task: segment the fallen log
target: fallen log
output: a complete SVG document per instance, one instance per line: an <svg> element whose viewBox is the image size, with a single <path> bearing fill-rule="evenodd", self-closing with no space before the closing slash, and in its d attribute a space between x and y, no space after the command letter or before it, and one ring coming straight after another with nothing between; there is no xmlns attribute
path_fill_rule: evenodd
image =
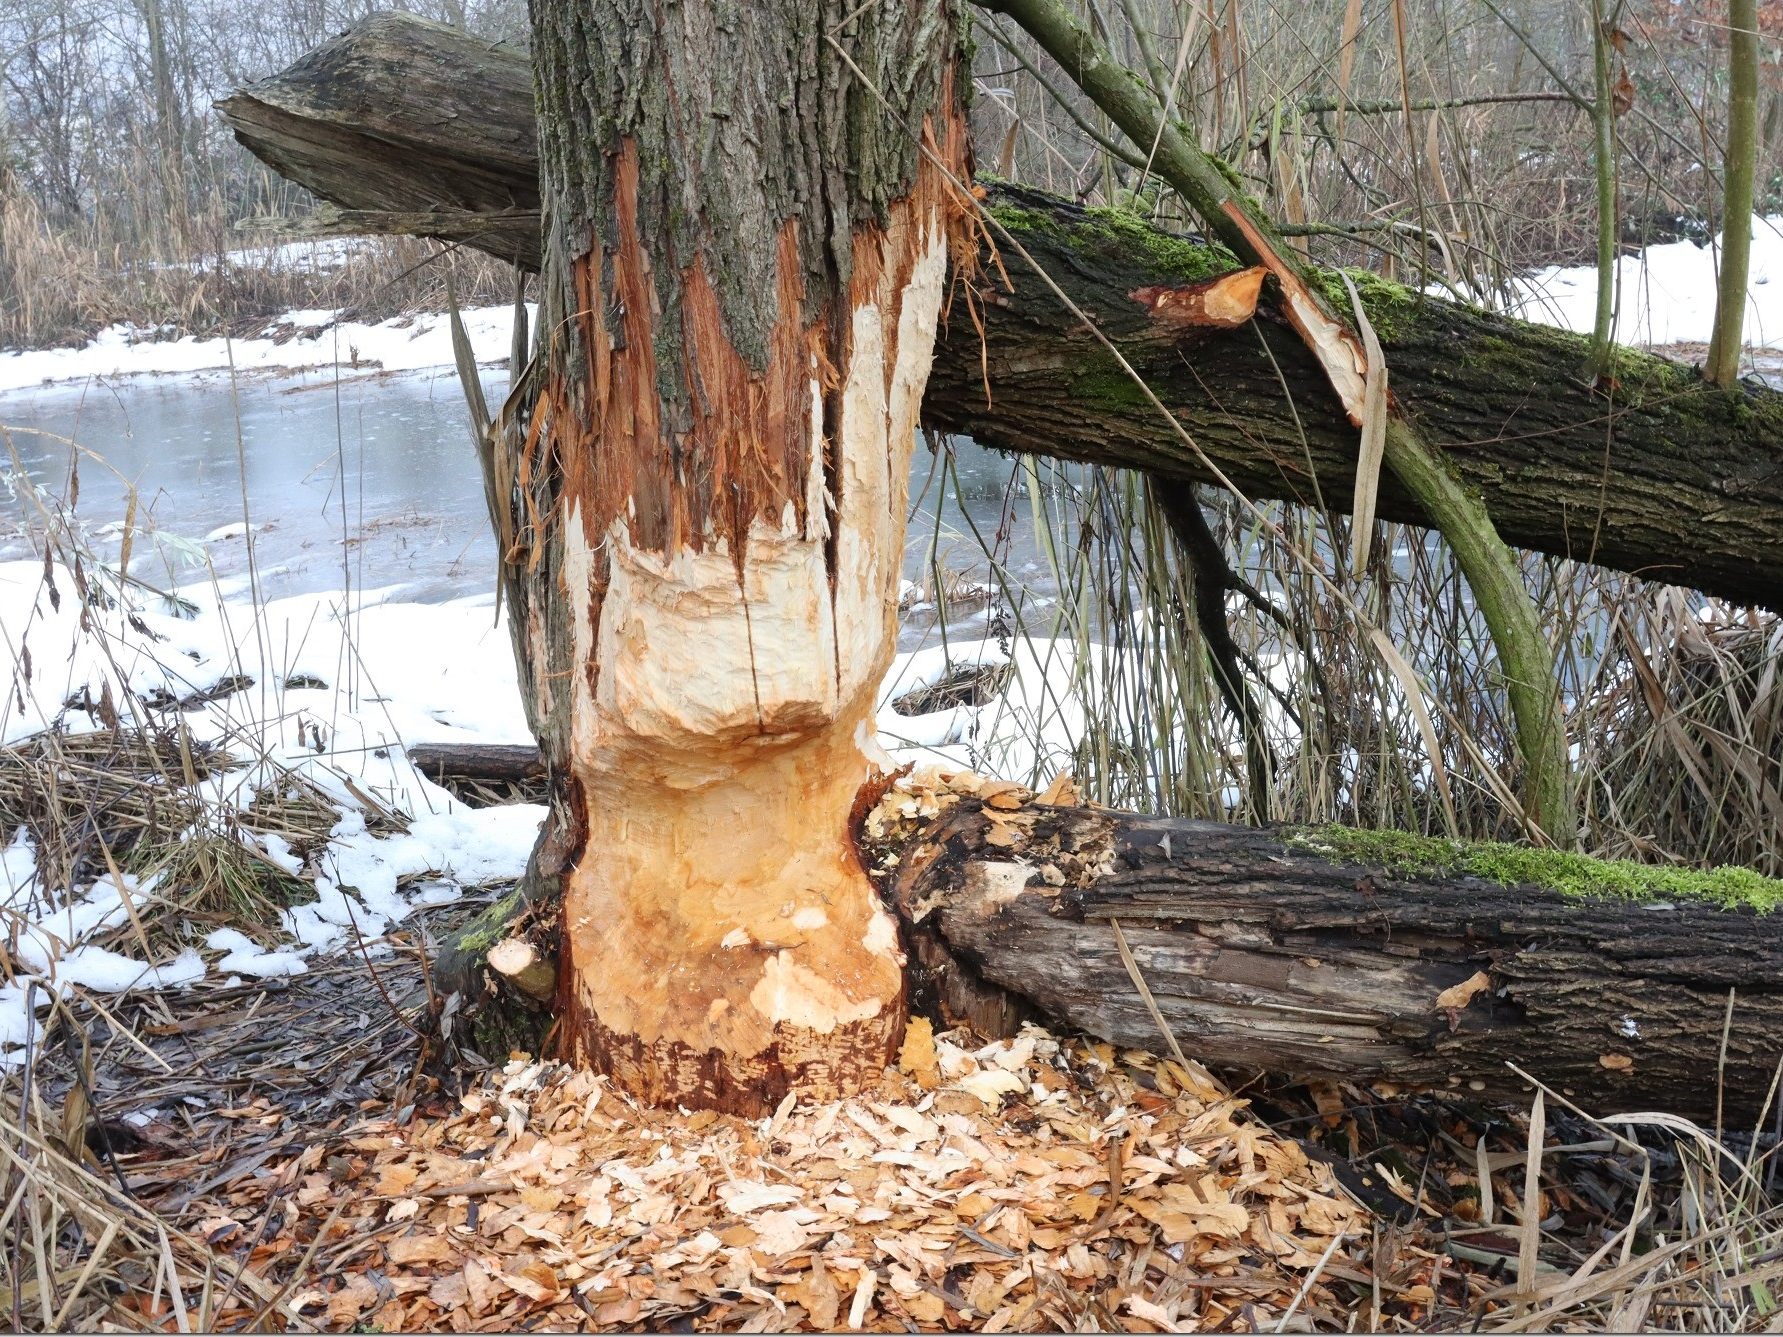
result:
<svg viewBox="0 0 1783 1337"><path fill-rule="evenodd" d="M918 996L982 1028L1036 1014L1127 1046L1169 1052L1157 1018L1133 980L1136 972L1181 1051L1210 1065L1522 1097L1526 1089L1510 1063L1600 1114L1650 1108L1750 1124L1764 1106L1783 1053L1783 915L1765 912L1783 897L1783 884L1736 869L1696 875L1510 846L1464 846L1383 832L1262 830L1099 810L1031 805L1003 812L965 800L902 848L892 895L921 967Z"/></svg>
<svg viewBox="0 0 1783 1337"><path fill-rule="evenodd" d="M473 781L512 784L542 780L545 774L543 762L536 744L416 744L407 748L408 759L428 778L435 781Z"/></svg>
<svg viewBox="0 0 1783 1337"><path fill-rule="evenodd" d="M1172 1050L1229 1073L1351 1080L1523 1101L1529 1090L1511 1064L1600 1116L1649 1108L1749 1127L1766 1107L1783 1049L1783 912L1783 883L1736 869L1697 874L1504 845L1463 845L1400 834L1325 828L1267 830L1016 800L1015 786L1000 786L1003 808L964 798L923 826L894 821L867 840L887 901L902 923L914 1011L991 1037L1012 1035L1030 1019L1167 1055ZM484 1055L539 1046L550 1017L537 1006L555 976L557 912L512 896L483 914L446 948L433 970L437 992Z"/></svg>
<svg viewBox="0 0 1783 1337"><path fill-rule="evenodd" d="M1129 467L1166 477L1216 482L1216 470L1243 493L1344 510L1352 495L1355 434L1310 355L1266 301L1256 320L1236 329L1187 319L1169 295L1239 268L1223 249L1161 232L1116 210L1085 210L1041 193L993 184L988 207L1147 380L1196 442L1192 448L1150 407L1113 358L1006 247L1007 289L983 263L977 300L983 331L957 299L924 400L924 422L1001 449ZM1722 392L1667 359L1621 349L1606 388L1576 381L1587 340L1431 298L1357 274L1362 303L1386 353L1397 402L1467 484L1483 495L1500 534L1511 544L1685 585L1744 604L1783 607L1783 394L1753 385ZM539 262L539 221L530 70L520 54L405 15L370 20L218 105L241 141L281 173L343 209L336 230L411 232L464 243L531 269ZM1390 477L1382 477L1376 511L1382 518L1424 524L1419 508ZM1330 296L1349 301L1334 274Z"/></svg>

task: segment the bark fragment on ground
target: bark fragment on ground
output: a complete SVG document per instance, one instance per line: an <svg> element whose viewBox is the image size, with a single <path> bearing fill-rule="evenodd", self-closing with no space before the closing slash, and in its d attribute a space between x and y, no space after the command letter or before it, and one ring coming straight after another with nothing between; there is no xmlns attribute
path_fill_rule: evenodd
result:
<svg viewBox="0 0 1783 1337"><path fill-rule="evenodd" d="M1468 309L1357 274L1362 305L1392 368L1394 397L1469 489L1480 494L1506 542L1699 589L1741 603L1775 606L1783 589L1783 395L1755 387L1720 392L1676 362L1620 349L1604 392L1574 377L1588 350L1588 339ZM407 17L388 16L358 27L287 70L227 98L220 108L246 144L291 179L350 209L399 212L388 228L459 240L536 269L540 245L530 77L522 56ZM1247 494L1346 509L1354 489L1355 432L1300 338L1275 315L1231 331L1174 327L1153 317L1135 291L1199 284L1240 268L1225 251L1157 232L1129 215L1078 208L1042 193L995 186L987 202L1154 387L1210 460ZM1012 451L1069 457L1211 482L1208 463L1185 449L1104 353L1011 256L1009 292L987 283L980 298L984 337L959 306L942 339L922 412L926 424ZM1400 484L1383 477L1376 512L1386 520L1427 521ZM460 80L479 85L477 98L454 97L453 136L442 138L432 86ZM369 214L351 226L377 231Z"/></svg>

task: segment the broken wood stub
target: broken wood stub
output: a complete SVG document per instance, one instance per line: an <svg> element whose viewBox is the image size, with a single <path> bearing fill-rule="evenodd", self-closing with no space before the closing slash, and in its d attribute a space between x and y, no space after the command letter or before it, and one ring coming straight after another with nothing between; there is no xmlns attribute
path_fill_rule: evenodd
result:
<svg viewBox="0 0 1783 1337"><path fill-rule="evenodd" d="M1600 1113L1653 1107L1712 1118L1718 1102L1714 1069L1730 988L1736 997L1719 1102L1727 1117L1754 1116L1764 1102L1783 1044L1783 918L1705 901L1650 902L1569 897L1548 888L1502 885L1473 876L1404 875L1329 860L1275 832L1095 810L1031 807L1010 815L963 802L920 839L895 889L900 914L931 931L970 978L1008 990L1049 1017L1119 1043L1156 1050L1165 1044L1125 965L1111 922L1116 920L1167 1024L1184 1051L1215 1066L1431 1086L1522 1096L1511 1062Z"/></svg>
<svg viewBox="0 0 1783 1337"><path fill-rule="evenodd" d="M1268 272L1263 266L1255 266L1207 280L1183 285L1152 285L1134 289L1129 296L1145 306L1156 321L1163 325L1190 328L1234 328L1254 317L1263 281Z"/></svg>

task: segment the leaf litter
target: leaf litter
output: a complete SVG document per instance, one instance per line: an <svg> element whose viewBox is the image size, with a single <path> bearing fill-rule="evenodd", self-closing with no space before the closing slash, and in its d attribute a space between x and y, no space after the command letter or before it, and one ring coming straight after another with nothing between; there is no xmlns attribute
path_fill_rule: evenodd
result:
<svg viewBox="0 0 1783 1337"><path fill-rule="evenodd" d="M640 1107L590 1072L516 1056L439 1118L371 1117L189 1207L220 1243L260 1231L269 1192L289 1199L288 1232L319 1211L338 1211L316 1240L330 1266L285 1300L291 1314L325 1329L442 1330L593 1328L767 1331L1049 1330L1094 1322L1112 1331L1273 1327L1306 1289L1288 1331L1341 1321L1315 1277L1359 1279L1342 1246L1367 1244L1371 1218L1301 1146L1260 1126L1225 1088L1167 1061L1028 1028L1017 1039L982 1045L918 1019L879 1088L853 1100L783 1105L766 1120Z"/></svg>

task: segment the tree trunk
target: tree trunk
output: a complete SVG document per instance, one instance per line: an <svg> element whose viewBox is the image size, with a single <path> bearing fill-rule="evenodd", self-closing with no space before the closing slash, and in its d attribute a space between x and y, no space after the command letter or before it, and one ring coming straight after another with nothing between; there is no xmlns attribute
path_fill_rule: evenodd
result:
<svg viewBox="0 0 1783 1337"><path fill-rule="evenodd" d="M908 469L954 235L965 205L948 174L969 172L957 82L957 15L950 0L861 8L844 0L740 8L695 2L667 11L622 0L538 0L533 9L545 226L538 353L494 428L498 519L523 692L553 788L549 822L533 864L534 891L562 893L558 1045L648 1100L753 1112L771 1109L790 1089L821 1099L875 1080L900 1039L905 1000L898 940L851 843L850 815L882 758L871 728L875 693L892 657Z"/></svg>
<svg viewBox="0 0 1783 1337"><path fill-rule="evenodd" d="M1689 367L1619 349L1607 394L1575 378L1590 341L1358 278L1364 305L1393 369L1393 395L1465 485L1483 495L1497 530L1508 543L1677 583L1744 604L1783 605L1783 395L1766 389L1705 387ZM1249 495L1347 509L1353 493L1355 433L1299 338L1272 314L1236 330L1179 323L1157 297L1236 267L1224 251L1161 233L1128 216L1079 208L1037 192L994 186L987 202L1037 260L1100 325L1182 421L1201 451L1187 449L1112 361L1012 254L1003 257L1011 284L981 283L982 332L959 303L943 334L921 415L925 424L1003 449L1130 467L1165 477L1215 482L1214 467ZM455 239L536 269L542 245L530 90L525 59L439 26L391 15L367 23L220 105L241 140L280 172L350 210L339 226ZM1428 519L1394 478L1382 476L1377 513L1387 519L1426 524Z"/></svg>
<svg viewBox="0 0 1783 1337"><path fill-rule="evenodd" d="M917 998L990 1029L1035 1013L1128 1046L1164 1051L1166 1043L1122 956L1116 928L1181 1050L1213 1066L1468 1089L1502 1097L1524 1090L1510 1062L1602 1114L1649 1107L1750 1123L1764 1105L1783 1050L1783 915L1716 900L1716 888L1738 890L1745 873L1704 883L1702 895L1663 892L1665 872L1507 847L1448 848L1447 843L1340 831L1289 833L1075 808L987 809L967 800L902 850L894 897L924 969ZM1491 878L1441 870L1450 857L1507 870ZM1517 882L1518 867L1549 870L1562 889ZM1644 899L1616 893L1646 876L1656 890ZM1774 881L1749 894L1761 907L1783 890ZM1564 894L1598 882L1601 895ZM1734 1005L1719 1071L1730 992Z"/></svg>
<svg viewBox="0 0 1783 1337"><path fill-rule="evenodd" d="M1724 182L1721 242L1715 320L1703 372L1705 379L1726 389L1736 384L1743 355L1742 332L1747 302L1756 170L1759 46L1757 0L1730 0L1727 10L1729 58L1729 111L1723 169Z"/></svg>

